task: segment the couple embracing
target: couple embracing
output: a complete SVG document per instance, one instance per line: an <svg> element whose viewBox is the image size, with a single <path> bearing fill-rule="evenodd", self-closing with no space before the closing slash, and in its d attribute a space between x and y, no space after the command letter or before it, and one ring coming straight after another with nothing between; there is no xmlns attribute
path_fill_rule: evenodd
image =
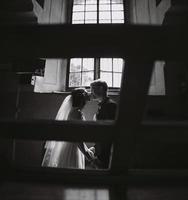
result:
<svg viewBox="0 0 188 200"><path fill-rule="evenodd" d="M90 163L92 167L103 169L108 168L111 149L111 143L97 143L92 147L88 148L84 142L80 143L76 143L55 141L47 141L45 146L46 148L42 164L42 166L51 167L68 168L72 168L85 169L85 159ZM91 90L91 97L88 93L84 88L77 88L72 91L71 94L66 97L61 106L56 116L56 120L86 120L82 111L87 101L94 99L98 100L98 111L94 116L94 120L114 120L116 115L117 106L115 102L109 98L107 94L108 90L107 82L100 80L95 80L90 84Z"/></svg>

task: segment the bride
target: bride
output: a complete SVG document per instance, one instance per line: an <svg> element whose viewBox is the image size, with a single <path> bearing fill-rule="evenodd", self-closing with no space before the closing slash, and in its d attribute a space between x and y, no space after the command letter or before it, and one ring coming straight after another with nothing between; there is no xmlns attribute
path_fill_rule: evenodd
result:
<svg viewBox="0 0 188 200"><path fill-rule="evenodd" d="M87 161L93 161L91 160L95 157L94 156L93 152L89 149L88 148L85 143L74 143L62 141L47 141L45 145L46 149L42 163L42 166L49 167L70 168L74 168L85 169L85 158L89 160ZM82 88L77 88L72 91L71 95L68 95L63 102L57 114L56 119L57 120L85 120L82 110L85 105L87 100L89 100L89 96L86 90Z"/></svg>

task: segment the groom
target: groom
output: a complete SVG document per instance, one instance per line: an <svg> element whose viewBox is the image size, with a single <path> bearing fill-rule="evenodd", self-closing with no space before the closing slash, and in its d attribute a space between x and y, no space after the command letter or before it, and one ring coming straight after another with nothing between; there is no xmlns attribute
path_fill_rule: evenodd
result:
<svg viewBox="0 0 188 200"><path fill-rule="evenodd" d="M92 97L98 101L98 110L94 117L96 121L97 120L115 120L116 115L117 105L107 94L108 90L108 86L106 82L99 79L94 81L90 84L91 89L91 93ZM112 144L110 143L96 143L94 146L95 151L95 155L97 158L96 162L94 163L96 164L98 168L102 168L103 169L108 168L109 164L111 149Z"/></svg>

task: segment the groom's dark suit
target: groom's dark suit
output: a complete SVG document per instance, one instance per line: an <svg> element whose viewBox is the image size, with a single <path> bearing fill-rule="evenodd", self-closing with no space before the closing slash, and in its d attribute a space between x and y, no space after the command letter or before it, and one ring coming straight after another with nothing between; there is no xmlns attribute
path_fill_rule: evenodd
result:
<svg viewBox="0 0 188 200"><path fill-rule="evenodd" d="M96 120L115 120L116 115L117 105L115 102L108 97L106 97L99 105L98 111L96 114ZM95 154L98 158L99 162L98 163L98 167L101 168L108 168L111 148L112 143L96 143L94 147L95 147Z"/></svg>

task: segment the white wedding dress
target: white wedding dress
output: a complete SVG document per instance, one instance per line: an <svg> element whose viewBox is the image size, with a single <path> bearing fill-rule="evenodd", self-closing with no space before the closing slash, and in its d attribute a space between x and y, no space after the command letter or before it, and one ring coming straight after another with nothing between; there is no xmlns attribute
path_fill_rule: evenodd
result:
<svg viewBox="0 0 188 200"><path fill-rule="evenodd" d="M85 159L84 155L80 150L77 143L66 142L62 141L47 141L45 145L46 150L44 156L42 163L42 166L47 167L69 168L72 168L85 169ZM68 95L63 102L57 114L56 119L57 120L84 120L82 114L79 110L72 107L72 96Z"/></svg>

